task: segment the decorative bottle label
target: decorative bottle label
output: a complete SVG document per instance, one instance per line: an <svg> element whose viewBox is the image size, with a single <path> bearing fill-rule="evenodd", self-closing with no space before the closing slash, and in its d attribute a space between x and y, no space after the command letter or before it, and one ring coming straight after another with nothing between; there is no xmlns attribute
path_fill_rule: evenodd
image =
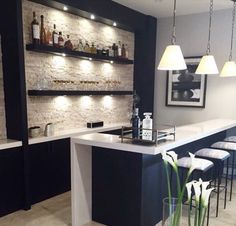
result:
<svg viewBox="0 0 236 226"><path fill-rule="evenodd" d="M58 41L59 35L55 33L54 34L53 36L54 44L58 44Z"/></svg>
<svg viewBox="0 0 236 226"><path fill-rule="evenodd" d="M33 27L33 38L36 39L40 39L40 30L39 25L34 24Z"/></svg>

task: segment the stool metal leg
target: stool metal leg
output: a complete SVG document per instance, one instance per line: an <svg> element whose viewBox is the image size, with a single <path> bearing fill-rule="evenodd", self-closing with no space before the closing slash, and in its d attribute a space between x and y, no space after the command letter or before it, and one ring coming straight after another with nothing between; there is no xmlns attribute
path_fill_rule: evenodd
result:
<svg viewBox="0 0 236 226"><path fill-rule="evenodd" d="M235 151L233 151L232 167L231 177L231 181L230 196L230 201L232 201L232 192L233 186L234 172L235 157Z"/></svg>
<svg viewBox="0 0 236 226"><path fill-rule="evenodd" d="M227 198L228 186L227 188L228 184L228 173L229 163L229 159L228 157L227 162L226 176L225 179L225 192L224 205L224 209L226 209Z"/></svg>
<svg viewBox="0 0 236 226"><path fill-rule="evenodd" d="M220 194L220 189L221 179L219 175L218 176L217 191L217 200L216 213L216 217L218 217L219 207L219 200L220 196L219 198Z"/></svg>

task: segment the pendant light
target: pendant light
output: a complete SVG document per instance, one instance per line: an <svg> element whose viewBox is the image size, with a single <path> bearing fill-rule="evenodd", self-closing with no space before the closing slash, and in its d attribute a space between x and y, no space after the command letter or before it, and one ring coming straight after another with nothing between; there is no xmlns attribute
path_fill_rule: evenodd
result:
<svg viewBox="0 0 236 226"><path fill-rule="evenodd" d="M208 39L208 41L206 55L202 57L202 58L195 73L198 74L218 74L219 72L216 64L215 59L213 55L210 55L211 51L211 33L212 23L213 5L213 0L210 0L210 4L209 21Z"/></svg>
<svg viewBox="0 0 236 226"><path fill-rule="evenodd" d="M227 61L224 65L222 70L220 74L221 77L231 77L236 76L236 65L235 61L232 60L233 45L234 35L235 16L236 6L236 0L232 0L233 2L233 6L232 19L232 23L231 40L231 45L230 50L229 61Z"/></svg>
<svg viewBox="0 0 236 226"><path fill-rule="evenodd" d="M161 60L158 67L158 70L183 70L187 69L187 67L181 50L180 46L175 44L176 42L176 0L174 0L173 22L172 35L171 41L171 45L168 45L165 50L165 51L162 56Z"/></svg>

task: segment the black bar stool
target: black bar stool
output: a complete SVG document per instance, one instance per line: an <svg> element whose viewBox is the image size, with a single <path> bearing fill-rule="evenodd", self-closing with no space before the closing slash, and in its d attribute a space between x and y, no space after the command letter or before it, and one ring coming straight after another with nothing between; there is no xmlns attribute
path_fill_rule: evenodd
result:
<svg viewBox="0 0 236 226"><path fill-rule="evenodd" d="M225 190L224 201L224 209L226 208L227 198L227 192L228 178L229 162L230 154L226 151L221 150L217 149L208 148L204 148L199 150L194 154L197 156L197 157L209 160L213 162L215 171L214 170L213 179L216 180L217 178L217 191L216 189L217 197L216 216L217 217L218 217L219 207L219 203L220 197L219 199L220 194L220 190L222 179L223 172L225 160L227 163L227 167L225 181L225 186L223 186L224 190Z"/></svg>
<svg viewBox="0 0 236 226"><path fill-rule="evenodd" d="M214 143L211 147L214 148L222 150L227 151L231 154L232 158L231 173L231 178L230 195L230 202L232 199L233 181L234 177L234 171L235 157L236 147L236 143L232 142L225 141L222 141Z"/></svg>

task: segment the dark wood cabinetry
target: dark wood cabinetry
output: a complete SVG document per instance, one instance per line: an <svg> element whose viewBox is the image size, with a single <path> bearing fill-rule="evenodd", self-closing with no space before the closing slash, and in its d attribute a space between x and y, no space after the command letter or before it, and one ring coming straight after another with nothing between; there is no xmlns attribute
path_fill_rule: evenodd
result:
<svg viewBox="0 0 236 226"><path fill-rule="evenodd" d="M21 148L12 148L14 149L2 150L0 152L0 217L15 211L21 208L23 208L24 204L24 182L23 177L24 179L23 168L23 157L22 153Z"/></svg>
<svg viewBox="0 0 236 226"><path fill-rule="evenodd" d="M63 139L55 141L42 143L38 144L30 145L29 149L30 161L30 182L31 200L33 204L70 190L70 139Z"/></svg>

